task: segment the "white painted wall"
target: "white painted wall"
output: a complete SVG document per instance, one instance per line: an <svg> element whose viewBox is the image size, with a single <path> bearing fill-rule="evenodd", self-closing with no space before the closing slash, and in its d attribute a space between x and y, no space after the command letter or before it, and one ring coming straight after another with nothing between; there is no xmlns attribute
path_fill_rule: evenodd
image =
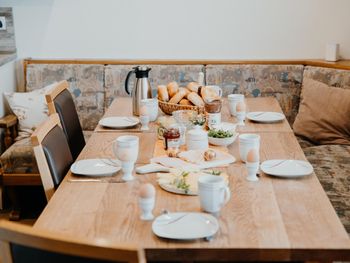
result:
<svg viewBox="0 0 350 263"><path fill-rule="evenodd" d="M13 62L15 61L4 64L6 65L0 66L0 90L1 94L0 99L0 117L4 116L5 111L6 112L5 108L6 104L4 103L6 99L4 97L3 93L6 92L11 92L15 90L16 88L16 83L15 66L15 62Z"/></svg>
<svg viewBox="0 0 350 263"><path fill-rule="evenodd" d="M0 6L13 6L14 14L16 39L19 57L52 58L102 58L125 59L281 59L324 58L325 44L329 42L340 43L341 56L350 59L350 0L344 0L146 0L0 0Z"/></svg>

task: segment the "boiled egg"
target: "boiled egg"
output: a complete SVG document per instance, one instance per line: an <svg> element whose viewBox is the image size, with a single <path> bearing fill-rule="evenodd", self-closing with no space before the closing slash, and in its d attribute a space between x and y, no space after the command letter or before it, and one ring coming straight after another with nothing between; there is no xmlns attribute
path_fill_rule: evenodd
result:
<svg viewBox="0 0 350 263"><path fill-rule="evenodd" d="M241 101L237 103L236 106L236 111L239 112L245 112L246 110L246 106L244 102L242 101Z"/></svg>
<svg viewBox="0 0 350 263"><path fill-rule="evenodd" d="M140 188L139 193L139 197L142 198L153 198L155 195L155 189L153 185L149 183L145 183L147 184L143 184Z"/></svg>
<svg viewBox="0 0 350 263"><path fill-rule="evenodd" d="M255 149L250 149L248 152L246 160L250 163L259 162L259 154L257 150Z"/></svg>

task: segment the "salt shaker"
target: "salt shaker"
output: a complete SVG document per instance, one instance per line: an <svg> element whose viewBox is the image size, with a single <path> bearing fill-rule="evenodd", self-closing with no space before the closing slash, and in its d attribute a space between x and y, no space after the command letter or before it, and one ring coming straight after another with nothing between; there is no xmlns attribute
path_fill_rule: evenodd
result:
<svg viewBox="0 0 350 263"><path fill-rule="evenodd" d="M241 101L236 104L236 116L238 121L238 125L240 126L244 126L245 125L244 121L246 116L246 106L244 102L242 101Z"/></svg>
<svg viewBox="0 0 350 263"><path fill-rule="evenodd" d="M141 220L147 220L145 221L151 220L155 217L154 216L152 212L154 208L155 204L155 189L153 185L149 183L146 183L141 186L139 193L139 206L141 210L141 217L140 215Z"/></svg>
<svg viewBox="0 0 350 263"><path fill-rule="evenodd" d="M257 150L253 148L249 150L246 159L246 166L248 173L247 177L245 178L249 181L253 181L251 182L257 181L260 179L257 177L257 173L259 169L259 154Z"/></svg>

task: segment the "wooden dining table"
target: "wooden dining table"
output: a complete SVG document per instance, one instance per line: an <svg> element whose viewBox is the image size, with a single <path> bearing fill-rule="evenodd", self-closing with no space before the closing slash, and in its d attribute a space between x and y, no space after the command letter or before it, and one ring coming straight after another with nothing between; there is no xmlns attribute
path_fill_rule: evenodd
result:
<svg viewBox="0 0 350 263"><path fill-rule="evenodd" d="M78 177L69 172L36 222L34 228L69 234L81 238L92 238L137 244L145 249L147 260L158 261L317 261L350 260L350 239L315 174L293 179L273 177L261 172L259 182L250 182L246 180L247 171L239 156L238 142L236 141L226 149L237 159L232 165L220 168L228 174L231 199L223 208L218 218L219 224L219 231L211 241L200 239L187 241L158 238L152 231L152 221L140 221L140 210L138 206L138 193L142 183L152 183L156 189L156 204L153 212L157 217L165 209L171 212L201 212L198 196L190 196L174 194L163 190L158 186L155 173L145 174L135 174L136 180L129 182L114 179L121 178L121 172L110 178L93 182L70 180ZM270 124L253 123L247 120L245 126L236 128L239 133L256 133L261 136L260 155L260 162L272 159L291 159L306 160L295 136L287 121ZM112 143L117 137L129 133L140 137L140 149L136 166L147 164L157 150L158 141L155 123L149 132L141 132L138 126L128 130L113 130L97 126L78 159L97 158L113 158ZM282 112L276 98L252 98L245 100L250 111L273 111ZM104 116L132 116L130 98L116 98ZM236 121L229 114L225 100L221 119L231 122Z"/></svg>

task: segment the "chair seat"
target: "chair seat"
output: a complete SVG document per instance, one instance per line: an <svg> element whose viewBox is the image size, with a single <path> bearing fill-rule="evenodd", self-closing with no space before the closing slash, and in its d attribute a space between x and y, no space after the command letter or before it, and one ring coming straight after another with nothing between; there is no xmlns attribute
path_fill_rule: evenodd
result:
<svg viewBox="0 0 350 263"><path fill-rule="evenodd" d="M1 155L0 160L1 164L4 174L34 174L38 175L39 173L34 154L33 148L31 144L30 138L25 138L15 142L13 145L12 145Z"/></svg>
<svg viewBox="0 0 350 263"><path fill-rule="evenodd" d="M313 166L316 174L322 185L326 193L348 233L350 234L350 182L350 146L342 145L320 145L305 148L303 149L306 156L309 161Z"/></svg>

